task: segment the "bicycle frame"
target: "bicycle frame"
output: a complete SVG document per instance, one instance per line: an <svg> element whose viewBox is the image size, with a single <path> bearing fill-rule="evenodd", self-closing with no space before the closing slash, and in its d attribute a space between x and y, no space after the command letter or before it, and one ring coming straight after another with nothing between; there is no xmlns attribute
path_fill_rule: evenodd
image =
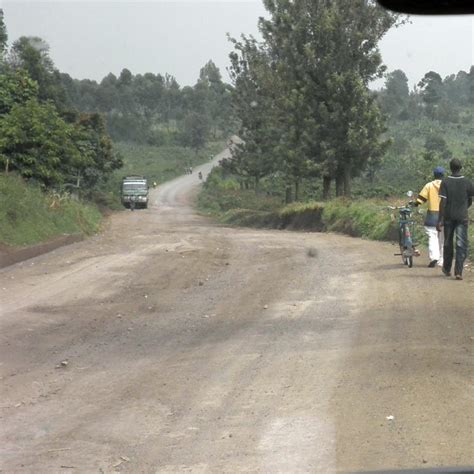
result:
<svg viewBox="0 0 474 474"><path fill-rule="evenodd" d="M406 207L399 210L400 218L399 222L400 230L400 241L399 239L400 247L400 251L402 255L403 262L410 267L411 267L413 263L412 259L414 255L413 239L414 235L415 222L411 218L411 214L412 212L410 208Z"/></svg>
<svg viewBox="0 0 474 474"><path fill-rule="evenodd" d="M408 205L400 207L391 207L391 210L398 209L399 213L399 239L400 253L394 255L400 255L404 264L411 268L413 265L413 257L419 255L415 247L414 241L415 227L415 222L412 218L411 202Z"/></svg>

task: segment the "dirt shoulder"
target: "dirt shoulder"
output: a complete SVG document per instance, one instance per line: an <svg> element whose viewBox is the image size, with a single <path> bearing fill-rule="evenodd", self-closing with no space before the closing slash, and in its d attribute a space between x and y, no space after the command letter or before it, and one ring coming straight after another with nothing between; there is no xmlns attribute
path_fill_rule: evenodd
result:
<svg viewBox="0 0 474 474"><path fill-rule="evenodd" d="M75 235L69 235L61 236L39 244L20 248L8 246L3 244L0 245L0 268L3 268L13 264L33 258L56 249L63 246L82 241L85 237L80 234Z"/></svg>

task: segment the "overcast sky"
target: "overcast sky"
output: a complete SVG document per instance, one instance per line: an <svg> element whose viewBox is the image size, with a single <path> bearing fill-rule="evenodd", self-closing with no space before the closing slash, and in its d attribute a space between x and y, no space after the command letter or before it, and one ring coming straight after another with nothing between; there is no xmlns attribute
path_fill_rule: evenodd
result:
<svg viewBox="0 0 474 474"><path fill-rule="evenodd" d="M260 0L239 1L159 0L143 2L131 1L74 1L68 0L43 2L37 1L0 0L0 4L4 11L10 42L23 35L43 37L50 45L52 58L58 68L76 78L89 78L99 80L111 71L117 75L125 66L135 74L148 72L173 74L181 85L193 85L201 68L210 58L218 65L227 80L225 69L228 65L228 56L231 46L226 37L226 32L238 37L241 33L258 35L257 20L265 12ZM411 17L412 22L388 33L380 45L384 60L390 70L400 68L406 72L412 87L428 70L434 70L445 76L463 69L467 71L474 62L474 17Z"/></svg>

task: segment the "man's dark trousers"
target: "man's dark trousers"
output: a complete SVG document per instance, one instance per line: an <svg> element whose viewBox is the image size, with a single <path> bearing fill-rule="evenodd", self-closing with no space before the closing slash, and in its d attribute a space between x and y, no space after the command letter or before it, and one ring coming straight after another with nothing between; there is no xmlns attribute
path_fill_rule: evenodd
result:
<svg viewBox="0 0 474 474"><path fill-rule="evenodd" d="M468 247L468 220L463 221L446 221L444 224L444 246L443 267L446 272L450 272L451 270L454 252L454 248L453 244L454 236L456 236L456 246L455 275L462 275L464 263L467 257Z"/></svg>

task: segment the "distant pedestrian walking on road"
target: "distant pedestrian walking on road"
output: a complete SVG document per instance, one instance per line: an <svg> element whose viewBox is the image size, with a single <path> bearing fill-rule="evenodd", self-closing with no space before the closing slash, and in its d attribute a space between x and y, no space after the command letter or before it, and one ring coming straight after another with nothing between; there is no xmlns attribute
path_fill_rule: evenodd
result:
<svg viewBox="0 0 474 474"><path fill-rule="evenodd" d="M461 175L462 163L457 159L450 160L450 167L452 175L442 180L439 195L441 199L439 216L437 228L440 232L444 228L444 258L442 270L445 276L451 276L451 269L454 256L453 238L456 234L456 254L454 272L457 280L462 280L462 275L464 263L467 256L468 248L468 209L472 203L472 198L474 195L474 185L472 181Z"/></svg>
<svg viewBox="0 0 474 474"><path fill-rule="evenodd" d="M427 183L420 192L414 204L416 206L427 203L428 209L424 224L425 231L428 236L429 242L429 254L430 262L428 267L432 268L437 265L442 267L443 261L443 249L444 239L443 232L438 232L437 227L439 216L439 203L440 205L439 191L445 170L441 167L436 167L433 172L435 179Z"/></svg>

